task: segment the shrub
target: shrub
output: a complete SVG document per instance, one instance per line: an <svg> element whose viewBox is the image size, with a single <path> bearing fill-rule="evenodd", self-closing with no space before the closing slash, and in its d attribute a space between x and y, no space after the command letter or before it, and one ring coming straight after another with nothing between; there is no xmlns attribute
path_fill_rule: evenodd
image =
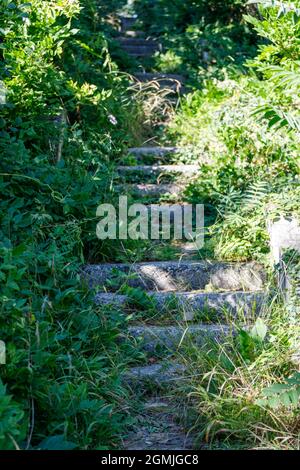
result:
<svg viewBox="0 0 300 470"><path fill-rule="evenodd" d="M1 216L0 247L1 311L0 316L1 338L6 344L8 364L1 366L2 385L0 392L1 423L0 448L107 448L115 445L126 418L120 407L127 394L120 384L120 372L129 362L134 354L126 343L119 344L117 339L126 319L119 310L109 312L93 305L93 292L83 285L80 275L82 264L93 252L100 259L105 256L105 249L95 237L95 215L98 204L108 197L112 198L110 185L111 163L121 152L124 144L129 138L127 122L130 112L134 113L133 99L127 92L127 81L121 77L108 52L108 40L102 21L98 22L100 2L89 1L87 6L78 1L57 0L53 1L34 0L30 3L4 0L1 4L1 78L7 90L7 102L1 105L0 164ZM121 99L124 107L118 106Z"/></svg>

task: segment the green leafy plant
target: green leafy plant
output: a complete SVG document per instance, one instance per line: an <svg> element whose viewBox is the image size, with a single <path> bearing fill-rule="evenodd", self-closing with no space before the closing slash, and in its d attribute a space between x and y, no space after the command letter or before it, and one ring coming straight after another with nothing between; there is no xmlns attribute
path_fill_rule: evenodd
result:
<svg viewBox="0 0 300 470"><path fill-rule="evenodd" d="M25 428L22 424L23 414L24 414L20 405L13 401L11 396L6 394L6 388L0 379L0 424L1 422L0 431L0 450L18 450L19 448L17 443L25 437Z"/></svg>
<svg viewBox="0 0 300 470"><path fill-rule="evenodd" d="M256 356L260 354L267 334L268 328L264 321L260 318L258 318L255 323L253 327L248 331L241 329L237 337L240 349L240 352L244 360L248 362L252 362Z"/></svg>
<svg viewBox="0 0 300 470"><path fill-rule="evenodd" d="M6 103L1 103L0 138L0 187L1 193L0 214L0 315L1 339L6 343L6 365L1 365L0 416L0 446L5 449L64 448L107 448L115 445L128 418L121 408L127 392L120 383L120 373L136 355L129 344L117 341L125 321L124 313L116 309L112 316L105 308L94 306L94 292L84 287L80 275L83 263L91 257L102 260L111 248L100 243L95 235L97 205L106 197L113 198L111 183L113 162L122 152L124 143L129 140L129 110L134 111L133 96L128 91L128 81L119 73L108 52L110 40L109 28L101 14L109 11L107 2L54 0L34 0L29 3L4 1L0 4L1 42L0 78L7 89Z"/></svg>
<svg viewBox="0 0 300 470"><path fill-rule="evenodd" d="M276 88L276 106L269 103L257 108L256 113L269 121L269 127L286 127L291 130L296 130L299 134L300 128L300 120L298 107L297 103L300 89L299 48L299 31L300 5L297 1L292 4L283 2L262 0L258 2L263 20L252 16L246 16L245 19L252 24L259 35L267 39L268 43L261 46L259 55L256 60L250 65L258 67L259 72Z"/></svg>
<svg viewBox="0 0 300 470"><path fill-rule="evenodd" d="M261 393L262 397L255 402L260 406L264 406L269 407L273 409L277 409L281 407L289 407L296 408L299 406L300 392L300 373L296 371L290 378L286 379L285 383L280 383L274 384L264 389Z"/></svg>

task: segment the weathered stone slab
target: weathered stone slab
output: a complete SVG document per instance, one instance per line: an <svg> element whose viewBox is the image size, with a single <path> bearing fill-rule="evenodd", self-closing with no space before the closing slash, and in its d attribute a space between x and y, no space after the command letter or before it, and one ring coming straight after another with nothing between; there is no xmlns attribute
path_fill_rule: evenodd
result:
<svg viewBox="0 0 300 470"><path fill-rule="evenodd" d="M266 275L264 269L256 263L228 263L201 261L163 261L159 262L150 262L131 264L109 264L89 265L85 267L84 275L90 286L105 286L112 277L116 278L116 273L120 273L130 275L136 275L133 279L128 279L127 284L133 287L141 287L151 291L188 291L203 290L207 288L222 290L236 290L255 291L263 289L266 279ZM124 275L119 284L116 282L115 291L124 283Z"/></svg>
<svg viewBox="0 0 300 470"><path fill-rule="evenodd" d="M119 17L121 25L121 28L122 32L126 32L128 30L132 29L135 25L137 21L137 16L126 16L120 15Z"/></svg>
<svg viewBox="0 0 300 470"><path fill-rule="evenodd" d="M269 221L267 225L270 238L270 246L273 264L279 268L277 272L279 289L284 295L285 300L293 314L299 315L300 311L300 286L299 282L300 276L300 221L293 217L289 218L282 216L277 221ZM285 258L285 253L289 257Z"/></svg>
<svg viewBox="0 0 300 470"><path fill-rule="evenodd" d="M163 174L175 174L173 175L180 174L186 176L193 176L199 172L199 165L137 165L135 166L118 166L118 173L122 175L129 175L133 173L141 174L147 176L157 176Z"/></svg>
<svg viewBox="0 0 300 470"><path fill-rule="evenodd" d="M173 293L165 292L147 292L150 300L153 299L153 305L164 314L168 314L176 309L177 313L182 312L183 321L193 321L198 312L219 314L221 318L228 312L234 315L241 311L245 317L251 316L260 312L267 299L267 295L263 292L248 293L244 292L214 293L208 293L178 292ZM127 296L110 293L98 293L95 298L96 303L100 305L110 305L116 307L125 307L133 302Z"/></svg>
<svg viewBox="0 0 300 470"><path fill-rule="evenodd" d="M128 30L124 32L125 36L128 37L134 38L141 37L145 36L145 33L143 31L139 30Z"/></svg>
<svg viewBox="0 0 300 470"><path fill-rule="evenodd" d="M123 447L127 450L189 450L193 449L194 440L192 435L187 432L179 423L182 417L177 405L173 400L169 400L164 397L159 397L149 398L145 402L137 423L133 428L125 439Z"/></svg>
<svg viewBox="0 0 300 470"><path fill-rule="evenodd" d="M137 157L148 156L159 157L163 157L170 154L175 154L180 152L180 148L176 147L156 147L152 146L154 147L142 147L130 148L128 149L128 153Z"/></svg>
<svg viewBox="0 0 300 470"><path fill-rule="evenodd" d="M122 49L129 55L135 57L147 57L152 56L156 51L160 50L158 45L152 45L150 44L146 46L122 45Z"/></svg>
<svg viewBox="0 0 300 470"><path fill-rule="evenodd" d="M169 362L137 367L132 368L123 375L125 381L130 382L138 381L155 383L158 385L162 385L166 383L178 380L184 378L185 366L181 364L177 364L167 361Z"/></svg>
<svg viewBox="0 0 300 470"><path fill-rule="evenodd" d="M140 197L151 197L170 196L174 196L178 197L183 191L183 186L178 184L173 183L165 184L160 184L142 183L140 184L132 184L130 187L133 193Z"/></svg>
<svg viewBox="0 0 300 470"><path fill-rule="evenodd" d="M152 326L142 325L129 327L129 334L136 339L142 339L142 348L149 352L154 352L159 347L163 347L169 350L175 350L183 344L190 343L196 344L198 346L203 346L209 341L214 340L219 341L225 338L230 333L230 329L227 325L211 324L200 324L196 325L181 326L179 325L159 326L151 325Z"/></svg>

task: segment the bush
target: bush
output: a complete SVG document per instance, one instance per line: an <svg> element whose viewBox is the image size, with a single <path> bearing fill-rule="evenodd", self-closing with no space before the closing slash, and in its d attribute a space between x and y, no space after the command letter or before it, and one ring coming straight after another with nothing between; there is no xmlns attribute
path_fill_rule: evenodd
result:
<svg viewBox="0 0 300 470"><path fill-rule="evenodd" d="M120 311L108 312L93 305L93 292L83 286L80 274L82 265L92 253L100 259L105 256L105 249L96 238L95 208L106 198L112 199L110 184L112 162L118 157L129 138L127 122L135 111L131 96L127 92L127 81L122 78L108 53L108 37L98 15L102 4L91 0L86 7L79 1L56 0L52 2L35 0L30 3L3 1L0 6L2 44L1 78L5 85L7 101L1 105L0 134L1 160L0 164L1 216L0 246L1 312L0 316L1 340L7 344L7 363L1 370L3 385L0 390L1 448L107 448L115 445L127 418L120 409L127 392L120 385L120 372L130 361L133 354L126 343L119 344L117 339L126 319Z"/></svg>
<svg viewBox="0 0 300 470"><path fill-rule="evenodd" d="M170 32L174 31L178 32L183 29L186 25L196 24L204 18L207 23L218 20L222 23L226 23L240 20L245 7L246 2L242 0L211 0L207 1L203 0L190 0L184 1L176 0L171 3L167 0L155 0L150 2L147 0L135 0L135 7L139 17L152 32Z"/></svg>

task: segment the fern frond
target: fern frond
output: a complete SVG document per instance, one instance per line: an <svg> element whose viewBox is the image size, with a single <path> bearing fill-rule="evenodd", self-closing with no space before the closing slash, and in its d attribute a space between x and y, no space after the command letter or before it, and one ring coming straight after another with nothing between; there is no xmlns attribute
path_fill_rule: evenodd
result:
<svg viewBox="0 0 300 470"><path fill-rule="evenodd" d="M300 132L300 121L299 117L294 116L293 114L271 106L266 104L267 105L260 106L256 108L252 115L261 115L261 119L266 119L269 121L268 128L274 127L278 129L286 127L290 130L294 130L295 131Z"/></svg>
<svg viewBox="0 0 300 470"><path fill-rule="evenodd" d="M259 70L270 75L269 80L275 84L276 88L280 87L284 87L290 90L296 90L300 89L300 62L296 61L298 62L293 63L297 70L287 70L286 68L279 66L270 66L260 67Z"/></svg>
<svg viewBox="0 0 300 470"><path fill-rule="evenodd" d="M248 209L250 209L255 206L255 207L259 206L266 197L266 196L270 191L270 183L267 181L259 181L251 184L246 190L243 197L243 206Z"/></svg>

